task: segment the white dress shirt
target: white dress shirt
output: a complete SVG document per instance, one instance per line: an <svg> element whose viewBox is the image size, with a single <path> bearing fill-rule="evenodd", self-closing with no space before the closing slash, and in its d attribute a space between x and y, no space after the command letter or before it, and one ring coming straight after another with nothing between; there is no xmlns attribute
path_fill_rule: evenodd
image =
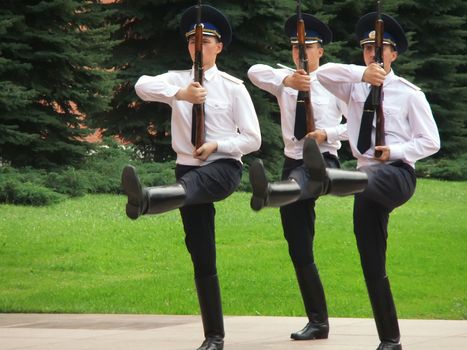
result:
<svg viewBox="0 0 467 350"><path fill-rule="evenodd" d="M248 76L252 83L261 89L273 94L277 99L280 108L281 118L281 126L284 145L284 154L288 157L294 159L302 159L304 138L299 141L294 135L295 116L298 91L289 87L284 86L283 81L291 72L286 69L276 69L264 64L258 64L251 67L248 72ZM323 88L317 79L316 72L310 72L311 82L310 89L316 129L324 129L327 134L327 141L319 145L321 152L327 151L336 156L341 144L339 140L347 140L347 129L345 124L341 124L342 116L346 114L346 108L345 104Z"/></svg>
<svg viewBox="0 0 467 350"><path fill-rule="evenodd" d="M172 147L177 154L177 164L201 166L222 158L231 158L241 161L242 155L258 150L261 143L261 138L258 120L251 98L241 80L235 78L219 70L214 66L204 72L203 86L207 91L205 106L205 120L206 142L218 142L217 152L211 154L205 162L193 157L194 147L191 142L192 108L193 104L186 101L177 100L175 96L179 90L193 82L193 69L181 71L172 71L156 76L141 76L135 86L136 93L142 100L162 102L170 105L172 109L171 123Z"/></svg>
<svg viewBox="0 0 467 350"><path fill-rule="evenodd" d="M383 86L383 111L385 119L385 143L390 149L390 157L389 162L400 160L414 167L417 160L427 157L437 152L440 147L440 140L438 130L429 105L423 92L417 87L403 78L396 76L392 69L385 79ZM370 85L361 81L366 67L362 66L329 63L322 66L317 75L318 79L322 85L348 105L347 123L349 140L353 155L357 158L358 162L357 168L382 163L374 158L374 145L376 122L376 117L373 121L371 148L361 155L357 148L358 139L364 104L370 90Z"/></svg>

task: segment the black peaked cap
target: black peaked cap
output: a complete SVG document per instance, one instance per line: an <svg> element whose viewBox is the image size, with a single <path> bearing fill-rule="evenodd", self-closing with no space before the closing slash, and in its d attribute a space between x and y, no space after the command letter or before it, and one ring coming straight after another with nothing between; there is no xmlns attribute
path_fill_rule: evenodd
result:
<svg viewBox="0 0 467 350"><path fill-rule="evenodd" d="M201 23L209 23L215 26L220 35L220 40L223 44L225 49L231 42L232 38L232 30L230 24L228 20L223 13L211 6L207 5L201 5ZM193 25L196 24L197 18L197 12L198 6L196 5L189 8L184 11L181 17L180 26L180 31L183 37L184 36L193 29Z"/></svg>
<svg viewBox="0 0 467 350"><path fill-rule="evenodd" d="M384 32L383 39L389 39L395 43L395 49L399 52L397 53L402 53L406 51L408 47L408 42L404 31L400 24L392 17L383 13L381 17L384 23ZM371 40L370 34L375 28L375 22L377 18L377 14L375 11L370 13L366 14L359 19L356 25L355 30L359 41L363 41L367 39Z"/></svg>
<svg viewBox="0 0 467 350"><path fill-rule="evenodd" d="M332 32L328 26L323 22L311 14L303 13L302 16L305 25L306 37L320 37L322 44L329 44L332 40ZM284 30L286 35L290 38L297 38L297 16L296 14L288 18L284 26Z"/></svg>

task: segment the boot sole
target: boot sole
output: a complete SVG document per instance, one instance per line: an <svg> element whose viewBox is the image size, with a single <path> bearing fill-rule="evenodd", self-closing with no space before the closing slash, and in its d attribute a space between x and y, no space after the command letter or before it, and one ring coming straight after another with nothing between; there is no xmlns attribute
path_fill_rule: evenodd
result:
<svg viewBox="0 0 467 350"><path fill-rule="evenodd" d="M300 341L301 340L313 340L324 339L328 339L328 335L322 335L309 337L305 337L295 336L291 335L291 339Z"/></svg>
<svg viewBox="0 0 467 350"><path fill-rule="evenodd" d="M143 196L142 187L138 177L136 173L136 169L132 166L128 165L123 168L122 174L122 179L121 177L123 191L128 196L128 201L126 205L126 213L129 218L134 220L138 218L141 214L141 204L143 200Z"/></svg>
<svg viewBox="0 0 467 350"><path fill-rule="evenodd" d="M324 182L326 178L326 164L320 150L316 140L312 139L305 139L303 150L303 160L309 172L311 180L319 182Z"/></svg>
<svg viewBox="0 0 467 350"><path fill-rule="evenodd" d="M250 206L253 210L258 211L264 207L267 196L268 188L268 183L264 169L263 163L260 159L256 159L251 165L249 171L249 179L252 186L253 194L250 202Z"/></svg>

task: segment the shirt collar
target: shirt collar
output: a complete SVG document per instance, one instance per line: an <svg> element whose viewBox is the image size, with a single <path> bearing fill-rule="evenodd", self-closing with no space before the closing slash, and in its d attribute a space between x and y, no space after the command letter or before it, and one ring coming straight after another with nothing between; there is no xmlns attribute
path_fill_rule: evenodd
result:
<svg viewBox="0 0 467 350"><path fill-rule="evenodd" d="M317 80L317 76L316 74L319 68L318 66L318 69L315 70L311 72L309 72L309 74L311 81L313 81Z"/></svg>
<svg viewBox="0 0 467 350"><path fill-rule="evenodd" d="M390 84L391 82L395 80L396 76L393 70L391 68L391 70L386 76L385 80L384 85Z"/></svg>
<svg viewBox="0 0 467 350"><path fill-rule="evenodd" d="M216 64L209 69L208 70L203 72L203 78L208 81L209 81L215 77L219 70L218 69ZM191 76L194 77L194 66L191 71Z"/></svg>
<svg viewBox="0 0 467 350"><path fill-rule="evenodd" d="M218 70L217 65L215 65L209 69L208 70L204 72L204 76L207 81L211 80L218 72Z"/></svg>

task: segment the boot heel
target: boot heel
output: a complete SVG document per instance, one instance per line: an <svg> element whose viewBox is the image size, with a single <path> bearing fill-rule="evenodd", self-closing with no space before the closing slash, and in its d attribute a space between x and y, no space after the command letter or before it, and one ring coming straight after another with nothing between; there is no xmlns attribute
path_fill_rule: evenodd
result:
<svg viewBox="0 0 467 350"><path fill-rule="evenodd" d="M266 205L266 201L268 194L268 181L265 172L264 166L262 160L257 159L250 165L249 172L249 178L252 188L253 193L251 198L250 205L253 210L258 211L262 209Z"/></svg>
<svg viewBox="0 0 467 350"><path fill-rule="evenodd" d="M134 220L143 214L144 208L144 200L145 194L139 179L137 175L136 170L133 166L128 165L123 168L121 179L122 186L124 193L128 196L128 201L126 205L126 213L129 218Z"/></svg>
<svg viewBox="0 0 467 350"><path fill-rule="evenodd" d="M325 181L326 177L326 164L317 143L314 139L305 139L303 150L303 159L304 163L309 171L310 177L313 181L321 183Z"/></svg>

